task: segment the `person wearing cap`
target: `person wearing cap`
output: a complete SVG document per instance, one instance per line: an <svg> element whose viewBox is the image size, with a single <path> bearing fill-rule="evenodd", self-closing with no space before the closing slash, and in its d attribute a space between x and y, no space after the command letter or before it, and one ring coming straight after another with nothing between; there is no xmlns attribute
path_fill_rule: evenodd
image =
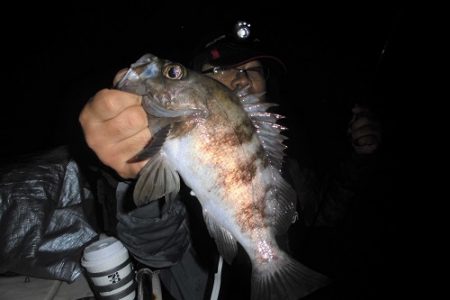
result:
<svg viewBox="0 0 450 300"><path fill-rule="evenodd" d="M138 260L145 265L157 267L172 267L162 280L164 284L176 298L182 298L191 293L205 293L207 276L212 272L199 266L195 261L195 255L186 255L190 243L186 226L180 226L180 221L186 212L180 201L176 201L177 205L176 219L165 216L168 212L148 205L130 212L120 212L116 230L119 237ZM141 104L143 97L113 89L102 89L84 107L79 118L88 145L105 165L114 170L121 178L119 183L115 183L116 195L128 195L129 184L124 183L136 178L147 161L129 163L128 160L146 146L151 137L146 113ZM226 34L217 37L207 44L197 53L192 62L191 68L222 83L233 91L242 90L251 94L259 94L274 101L274 97L268 90L268 82L277 75L286 71L286 66L278 57L262 50L262 45L258 39L242 39ZM340 221L348 204L348 200L354 193L345 183L340 186L339 180L332 180L328 183L313 184L317 179L313 173L299 167L295 160L289 158L285 172L299 195L298 207L301 211L302 222L296 222L307 226L333 226ZM381 137L378 124L374 124L372 119L366 117L367 108L355 107L353 111L354 116L349 128L355 153L363 155L375 153L380 145ZM178 228L172 232L167 230L167 236L175 234L177 242L166 243L172 247L169 262L153 265L151 260L154 249L146 248L145 242L152 243L151 238L159 230L164 234L165 229L162 220L171 228ZM303 240L297 236L298 231L290 232L292 251L302 252L296 248L297 240ZM147 223L137 224L135 216L156 217L154 224ZM144 232L145 225L148 230L147 240L140 238L138 232ZM122 70L115 76L115 83L125 74ZM193 292L190 283L201 287ZM188 280L193 267L193 280ZM161 245L160 252L165 252L164 245ZM187 294L183 289L191 289ZM338 195L332 193L339 189ZM328 186L327 190L320 189ZM107 174L106 177L115 177Z"/></svg>
<svg viewBox="0 0 450 300"><path fill-rule="evenodd" d="M113 169L123 178L135 178L147 161L128 163L128 159L141 150L152 137L147 125L147 116L141 105L142 97L113 89L102 89L85 106L80 115L80 121L88 144L98 156L103 163ZM260 48L265 46L256 38L242 42L225 34L213 39L214 43L207 43L204 49L197 53L192 62L192 68L219 81L232 90L248 85L248 93L265 93L268 82L265 77L268 69L272 72L286 72L286 65L277 57L262 51ZM352 109L353 115L353 120L359 119L352 123L349 129L355 151L360 154L372 154L380 147L381 137L378 124L374 124L374 120L367 117L367 108L357 106ZM122 70L115 76L114 84L126 73Z"/></svg>

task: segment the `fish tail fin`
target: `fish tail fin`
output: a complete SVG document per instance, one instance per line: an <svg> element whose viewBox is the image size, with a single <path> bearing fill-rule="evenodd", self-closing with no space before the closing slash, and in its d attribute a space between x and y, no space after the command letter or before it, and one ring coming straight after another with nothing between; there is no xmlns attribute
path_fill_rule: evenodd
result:
<svg viewBox="0 0 450 300"><path fill-rule="evenodd" d="M263 266L253 266L252 274L251 295L252 300L270 299L295 300L306 296L320 288L326 286L329 282L329 278L307 267L288 256L285 252L277 261Z"/></svg>

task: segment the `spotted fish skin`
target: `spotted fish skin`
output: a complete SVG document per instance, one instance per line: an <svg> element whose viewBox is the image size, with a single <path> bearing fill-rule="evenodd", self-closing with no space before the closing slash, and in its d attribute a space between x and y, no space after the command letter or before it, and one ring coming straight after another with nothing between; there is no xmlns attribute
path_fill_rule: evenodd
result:
<svg viewBox="0 0 450 300"><path fill-rule="evenodd" d="M163 197L170 203L179 191L180 177L193 191L201 204L206 224L210 234L215 240L219 251L227 262L231 263L237 252L237 243L242 244L252 263L252 299L298 299L327 284L327 278L294 260L279 247L275 239L276 234L284 234L296 216L295 204L295 192L281 176L284 146L282 141L286 138L280 134L285 128L276 123L281 116L266 111L272 104L263 102L256 96L246 94L245 90L234 93L217 81L188 69L182 65L147 54L130 67L127 73L117 85L119 89L143 95L143 106L149 117L149 127L153 137L148 146L130 160L135 161L151 158L140 173L134 192L134 200L138 206Z"/></svg>

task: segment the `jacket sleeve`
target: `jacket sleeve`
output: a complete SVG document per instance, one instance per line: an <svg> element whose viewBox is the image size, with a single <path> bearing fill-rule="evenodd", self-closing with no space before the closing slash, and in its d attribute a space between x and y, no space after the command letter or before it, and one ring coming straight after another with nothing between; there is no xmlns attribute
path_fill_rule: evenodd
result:
<svg viewBox="0 0 450 300"><path fill-rule="evenodd" d="M66 148L62 147L41 155L29 157L8 167L2 167L0 175L0 273L11 272L42 278L63 280L69 282L74 281L81 273L81 267L79 263L84 247L97 238L97 234L89 222L85 210L85 204L93 199L91 192L81 176L77 164L69 158Z"/></svg>
<svg viewBox="0 0 450 300"><path fill-rule="evenodd" d="M184 203L177 198L169 207L162 201L154 201L141 207L135 207L132 196L135 181L124 181L116 176L112 170L102 168L97 179L97 194L103 213L104 233L118 237L136 260L149 267L160 268L172 266L179 262L190 245L190 233L187 225L186 217L187 213Z"/></svg>
<svg viewBox="0 0 450 300"><path fill-rule="evenodd" d="M179 262L190 245L189 231L186 221L186 210L184 205L179 199L175 199L169 208L165 204L158 201L154 201L144 206L127 211L124 208L124 201L132 201L132 199L126 197L131 186L121 181L117 188L117 235L136 259L140 262L149 267L160 268L172 266Z"/></svg>

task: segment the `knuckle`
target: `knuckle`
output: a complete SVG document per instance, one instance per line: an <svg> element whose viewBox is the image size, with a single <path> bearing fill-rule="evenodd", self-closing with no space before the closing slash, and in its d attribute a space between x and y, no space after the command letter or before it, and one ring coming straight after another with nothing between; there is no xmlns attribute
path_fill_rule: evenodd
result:
<svg viewBox="0 0 450 300"><path fill-rule="evenodd" d="M105 151L105 149L102 143L100 143L98 139L94 137L94 138L88 135L85 139L86 139L86 142L90 149L92 149L101 160L103 159Z"/></svg>
<svg viewBox="0 0 450 300"><path fill-rule="evenodd" d="M111 148L106 147L104 148L99 149L98 154L99 159L106 165L112 168L117 171L117 172L121 170L120 165L120 161L118 157L117 153L114 153Z"/></svg>
<svg viewBox="0 0 450 300"><path fill-rule="evenodd" d="M142 125L142 121L140 117L140 114L138 113L134 110L129 110L124 116L123 122L124 120L124 125L128 128L132 129L138 127Z"/></svg>
<svg viewBox="0 0 450 300"><path fill-rule="evenodd" d="M144 146L148 143L151 138L151 134L149 129L142 131L141 134L137 135L137 141L140 145Z"/></svg>
<svg viewBox="0 0 450 300"><path fill-rule="evenodd" d="M96 95L96 100L95 98L97 108L100 110L108 112L116 112L119 108L118 102L117 100L109 90L104 89L104 90L99 91Z"/></svg>
<svg viewBox="0 0 450 300"><path fill-rule="evenodd" d="M129 109L123 114L122 118L122 122L121 122L124 127L124 129L141 129L147 127L148 125L147 119L145 113L141 107L133 107Z"/></svg>
<svg viewBox="0 0 450 300"><path fill-rule="evenodd" d="M86 106L85 108L83 108L78 118L78 122L81 124L83 129L84 129L85 125L86 127L87 121L88 116L87 118Z"/></svg>

